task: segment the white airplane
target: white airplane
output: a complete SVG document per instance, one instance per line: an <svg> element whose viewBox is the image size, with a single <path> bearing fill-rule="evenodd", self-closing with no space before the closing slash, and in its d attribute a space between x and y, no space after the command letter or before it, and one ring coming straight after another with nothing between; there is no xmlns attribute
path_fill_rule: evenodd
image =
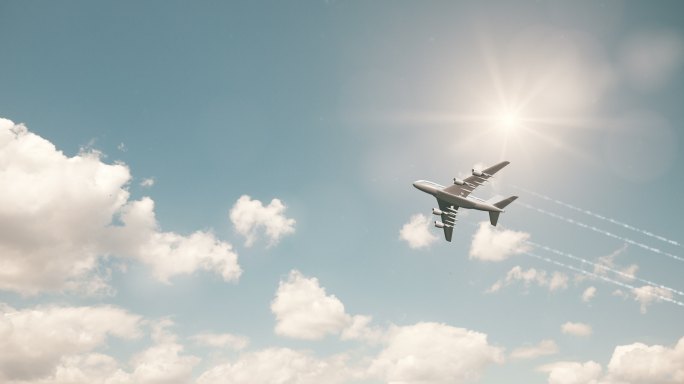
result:
<svg viewBox="0 0 684 384"><path fill-rule="evenodd" d="M453 184L447 187L425 180L420 180L413 183L413 186L422 191L432 195L437 199L439 209L433 208L432 213L441 217L441 221L435 221L435 227L439 228L443 228L445 237L447 241L451 241L454 223L457 221L456 217L458 208L473 209L489 212L491 226L496 226L498 219L500 213L504 212L503 208L507 206L517 198L517 196L512 196L498 202L494 203L472 196L469 196L475 188L483 184L497 172L510 163L509 161L503 161L484 170L480 171L472 169L472 175L464 180L453 178Z"/></svg>

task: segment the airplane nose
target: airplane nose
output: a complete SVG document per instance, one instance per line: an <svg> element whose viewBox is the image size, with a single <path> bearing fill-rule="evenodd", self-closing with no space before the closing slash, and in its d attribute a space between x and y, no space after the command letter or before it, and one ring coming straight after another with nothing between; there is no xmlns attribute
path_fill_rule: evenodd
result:
<svg viewBox="0 0 684 384"><path fill-rule="evenodd" d="M418 182L417 181L412 184L415 188L418 188Z"/></svg>

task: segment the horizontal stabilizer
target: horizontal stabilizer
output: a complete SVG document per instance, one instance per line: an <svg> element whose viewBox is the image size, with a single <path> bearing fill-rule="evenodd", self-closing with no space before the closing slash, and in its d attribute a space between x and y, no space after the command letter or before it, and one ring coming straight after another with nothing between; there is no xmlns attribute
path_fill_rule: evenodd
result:
<svg viewBox="0 0 684 384"><path fill-rule="evenodd" d="M493 204L496 208L503 209L518 198L517 196L512 196L510 197ZM490 222L492 226L496 226L499 218L500 212L490 211L489 210Z"/></svg>
<svg viewBox="0 0 684 384"><path fill-rule="evenodd" d="M505 199L498 202L494 204L493 205L498 208L501 209L505 208L507 206L519 197L517 196L512 196L510 197Z"/></svg>

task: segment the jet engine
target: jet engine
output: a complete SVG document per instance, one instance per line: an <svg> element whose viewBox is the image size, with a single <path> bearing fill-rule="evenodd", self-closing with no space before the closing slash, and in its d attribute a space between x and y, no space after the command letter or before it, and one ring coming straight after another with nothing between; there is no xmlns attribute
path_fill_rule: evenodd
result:
<svg viewBox="0 0 684 384"><path fill-rule="evenodd" d="M453 178L453 183L456 185L463 185L465 182L462 180L457 178Z"/></svg>
<svg viewBox="0 0 684 384"><path fill-rule="evenodd" d="M445 226L445 224L439 221L435 221L434 223L435 227L440 228L444 228Z"/></svg>
<svg viewBox="0 0 684 384"><path fill-rule="evenodd" d="M432 214L435 215L441 215L443 214L443 210L442 212L441 210L436 208L432 208Z"/></svg>
<svg viewBox="0 0 684 384"><path fill-rule="evenodd" d="M483 172L478 170L472 169L472 175L477 176L482 176L483 174Z"/></svg>

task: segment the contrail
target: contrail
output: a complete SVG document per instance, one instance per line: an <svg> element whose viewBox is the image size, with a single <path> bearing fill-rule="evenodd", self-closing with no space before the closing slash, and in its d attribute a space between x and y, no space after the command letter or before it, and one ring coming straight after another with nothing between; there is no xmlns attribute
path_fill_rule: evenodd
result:
<svg viewBox="0 0 684 384"><path fill-rule="evenodd" d="M577 211L622 227L642 234L676 246L682 247L682 245L678 242L639 228L637 228L626 223L606 217L588 210L583 209L568 203L563 202L545 195L513 185L513 187L519 190L530 194L548 201L551 201L557 204L573 210Z"/></svg>
<svg viewBox="0 0 684 384"><path fill-rule="evenodd" d="M605 276L596 274L558 261L534 254L529 252L525 252L526 255L560 266L585 275L600 279L627 289L634 290L638 288L629 284L612 279ZM670 302L679 306L684 307L684 302L679 301L656 293L649 292L649 294L655 297L664 301Z"/></svg>
<svg viewBox="0 0 684 384"><path fill-rule="evenodd" d="M522 202L516 202L517 204L527 208L549 216L593 231L625 242L629 244L634 245L652 252L658 254L664 255L679 261L684 261L684 258L647 245L612 233L584 223L538 208Z"/></svg>
<svg viewBox="0 0 684 384"><path fill-rule="evenodd" d="M684 296L684 292L635 276L618 270L599 263L593 262L589 260L555 249L534 242L528 241L526 242L533 246L550 252L562 256L567 257L576 261L609 271L616 274L631 280L636 280L651 286L667 290L679 295Z"/></svg>

